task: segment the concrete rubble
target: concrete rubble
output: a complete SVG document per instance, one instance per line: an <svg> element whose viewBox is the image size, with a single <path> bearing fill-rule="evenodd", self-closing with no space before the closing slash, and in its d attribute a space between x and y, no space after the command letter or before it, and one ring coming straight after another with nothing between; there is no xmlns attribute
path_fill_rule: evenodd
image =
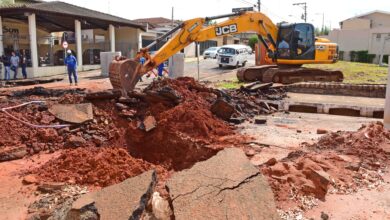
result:
<svg viewBox="0 0 390 220"><path fill-rule="evenodd" d="M231 148L221 151L215 156L206 161L195 164L192 168L176 173L168 180L167 185L172 202L175 219L279 219L277 214L272 192L266 181L259 171L248 160L242 150L234 148Z"/></svg>
<svg viewBox="0 0 390 220"><path fill-rule="evenodd" d="M151 199L157 180L155 171L149 171L137 176L126 180L121 183L107 187L101 190L83 195L77 200L73 204L66 218L67 220L84 219L106 219L127 220L140 219L146 209L146 207Z"/></svg>
<svg viewBox="0 0 390 220"><path fill-rule="evenodd" d="M57 104L53 105L49 108L49 112L51 113L57 118L63 121L71 123L79 124L83 123L87 121L93 120L93 116L92 105L91 103L83 103L79 104Z"/></svg>

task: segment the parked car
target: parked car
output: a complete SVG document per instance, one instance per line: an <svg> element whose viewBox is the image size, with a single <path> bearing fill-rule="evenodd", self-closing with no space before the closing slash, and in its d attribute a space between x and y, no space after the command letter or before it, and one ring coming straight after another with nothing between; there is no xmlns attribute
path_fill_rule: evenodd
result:
<svg viewBox="0 0 390 220"><path fill-rule="evenodd" d="M63 50L58 50L54 53L53 58L54 56L54 60L53 64L56 66L65 65L64 62L64 57L65 51ZM75 51L72 50L72 54L76 57L76 55Z"/></svg>
<svg viewBox="0 0 390 220"><path fill-rule="evenodd" d="M217 47L211 47L207 49L206 49L203 54L204 59L211 58L216 59L218 57L218 53L217 51L221 48Z"/></svg>
<svg viewBox="0 0 390 220"><path fill-rule="evenodd" d="M219 67L228 66L234 66L238 68L240 64L241 66L245 66L248 60L248 53L247 46L243 45L225 45L218 50L218 61Z"/></svg>

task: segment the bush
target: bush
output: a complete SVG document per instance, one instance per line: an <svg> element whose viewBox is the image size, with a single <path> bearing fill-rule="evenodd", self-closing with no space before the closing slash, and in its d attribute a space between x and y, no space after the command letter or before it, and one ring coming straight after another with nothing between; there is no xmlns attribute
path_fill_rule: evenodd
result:
<svg viewBox="0 0 390 220"><path fill-rule="evenodd" d="M255 48L255 46L258 42L258 37L257 35L253 35L253 36L249 38L249 42L248 43L249 45L252 49L253 51Z"/></svg>
<svg viewBox="0 0 390 220"><path fill-rule="evenodd" d="M342 51L339 51L338 57L339 55L339 60L344 60L344 53L346 52Z"/></svg>
<svg viewBox="0 0 390 220"><path fill-rule="evenodd" d="M389 55L384 55L383 58L383 62L389 64Z"/></svg>
<svg viewBox="0 0 390 220"><path fill-rule="evenodd" d="M350 60L353 62L357 62L357 52L355 51L350 51Z"/></svg>
<svg viewBox="0 0 390 220"><path fill-rule="evenodd" d="M372 63L376 56L375 54L369 54L367 50L362 50L364 51L350 51L350 55L351 61L356 62L368 63Z"/></svg>

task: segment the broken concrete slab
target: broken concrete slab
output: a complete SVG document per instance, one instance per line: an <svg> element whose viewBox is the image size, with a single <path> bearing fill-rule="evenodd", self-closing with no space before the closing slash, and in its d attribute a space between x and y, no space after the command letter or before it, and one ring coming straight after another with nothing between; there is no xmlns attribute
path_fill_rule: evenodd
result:
<svg viewBox="0 0 390 220"><path fill-rule="evenodd" d="M254 123L259 125L262 124L266 124L267 122L267 118L263 117L256 117L254 122L256 122Z"/></svg>
<svg viewBox="0 0 390 220"><path fill-rule="evenodd" d="M317 129L317 134L327 134L328 132L328 130L324 129L319 129L321 128Z"/></svg>
<svg viewBox="0 0 390 220"><path fill-rule="evenodd" d="M26 145L20 145L19 147L9 148L5 148L0 150L0 162L9 161L14 160L21 159L28 154L27 147Z"/></svg>
<svg viewBox="0 0 390 220"><path fill-rule="evenodd" d="M233 117L229 119L229 123L230 122L237 125L237 124L241 124L245 122L245 118L243 117Z"/></svg>
<svg viewBox="0 0 390 220"><path fill-rule="evenodd" d="M258 90L270 89L269 88L274 84L272 83L266 83L262 84L257 84L253 86L250 88L249 87L249 91L254 92Z"/></svg>
<svg viewBox="0 0 390 220"><path fill-rule="evenodd" d="M84 138L79 136L71 135L67 140L64 145L66 147L74 148L76 147L80 147L84 146L87 142Z"/></svg>
<svg viewBox="0 0 390 220"><path fill-rule="evenodd" d="M55 116L57 118L63 121L71 123L79 124L83 123L87 121L93 120L93 115L92 104L90 103L84 103L80 104L56 104L52 106L49 108L49 112Z"/></svg>
<svg viewBox="0 0 390 220"><path fill-rule="evenodd" d="M87 93L85 98L88 100L93 100L110 99L119 99L122 95L121 91L117 90L105 90L107 91L103 91Z"/></svg>
<svg viewBox="0 0 390 220"><path fill-rule="evenodd" d="M228 121L231 117L235 111L235 108L224 99L223 98L219 98L212 104L211 108L211 112L218 117L226 121Z"/></svg>
<svg viewBox="0 0 390 220"><path fill-rule="evenodd" d="M72 207L67 216L67 220L79 219L86 213L92 214L94 213L98 215L100 219L112 219L119 220L140 219L145 210L147 205L151 198L157 181L156 172L151 170L133 178L130 178L121 183L107 187L102 190L83 195L73 203Z"/></svg>
<svg viewBox="0 0 390 220"><path fill-rule="evenodd" d="M270 187L264 178L254 166L250 164L243 151L236 148L230 148L221 151L215 156L206 161L197 163L190 169L179 172L173 175L167 183L173 207L175 219L244 219L275 219L279 219L276 209L274 198Z"/></svg>

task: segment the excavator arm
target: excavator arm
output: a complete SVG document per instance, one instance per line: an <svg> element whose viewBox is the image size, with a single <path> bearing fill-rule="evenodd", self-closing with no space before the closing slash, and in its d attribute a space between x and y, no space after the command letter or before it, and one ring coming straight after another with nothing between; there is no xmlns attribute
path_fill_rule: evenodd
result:
<svg viewBox="0 0 390 220"><path fill-rule="evenodd" d="M220 16L201 18L197 18L185 21L175 28L145 48L142 48L134 60L121 60L113 61L110 66L110 79L113 87L125 91L133 90L140 77L144 74L152 70L172 56L194 42L203 42L217 37L246 32L255 32L266 47L269 54L275 53L278 28L267 16L259 12L239 12ZM149 49L156 44L164 40L173 33L174 36L170 39L153 55L149 55ZM211 25L206 26L205 23L221 18L229 18L226 21ZM146 61L142 66L139 62L140 57L145 57ZM266 39L271 43L269 44L265 43Z"/></svg>
<svg viewBox="0 0 390 220"><path fill-rule="evenodd" d="M179 26L179 32L158 50L155 55L151 57L150 62L146 63L144 72L160 64L193 42L201 42L216 38L217 37L246 32L251 31L257 33L262 38L273 39L269 41L275 42L278 29L276 25L265 15L259 12L246 12L238 14L232 14L213 17L191 19L184 22ZM229 19L223 22L217 24L206 26L204 24L210 21L225 17L229 17ZM147 51L144 48L144 53L140 55L146 55Z"/></svg>

